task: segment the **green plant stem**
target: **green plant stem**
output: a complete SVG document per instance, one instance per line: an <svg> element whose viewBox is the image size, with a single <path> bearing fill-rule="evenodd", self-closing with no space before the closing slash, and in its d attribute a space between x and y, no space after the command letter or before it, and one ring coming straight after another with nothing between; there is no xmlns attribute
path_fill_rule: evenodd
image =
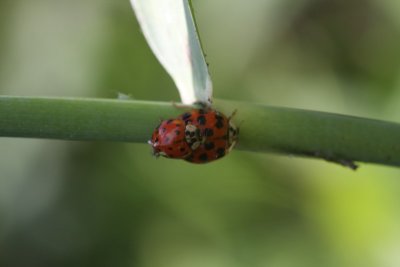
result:
<svg viewBox="0 0 400 267"><path fill-rule="evenodd" d="M317 157L340 163L354 169L353 161L369 162L400 166L400 124L368 119L333 114L295 109L272 107L241 102L223 101L215 101L216 108L229 115L235 108L237 112L234 118L235 123L240 125L239 141L237 148L243 150L264 152L268 151L294 155ZM169 103L126 100L56 98L19 97L0 96L0 136L11 137L45 138L71 140L92 140L134 142L145 143L149 138L161 119L174 117L184 111Z"/></svg>

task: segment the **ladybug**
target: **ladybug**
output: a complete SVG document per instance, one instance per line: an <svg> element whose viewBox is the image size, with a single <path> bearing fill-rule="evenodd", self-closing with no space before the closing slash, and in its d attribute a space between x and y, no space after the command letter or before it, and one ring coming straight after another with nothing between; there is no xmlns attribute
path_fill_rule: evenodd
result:
<svg viewBox="0 0 400 267"><path fill-rule="evenodd" d="M239 130L231 121L234 113L228 118L224 114L209 107L204 107L199 109L194 109L189 112L185 112L175 119L164 120L155 130L149 143L153 149L153 155L177 159L183 159L189 162L196 163L205 163L213 161L220 158L229 153L236 143L238 138Z"/></svg>
<svg viewBox="0 0 400 267"><path fill-rule="evenodd" d="M233 123L231 119L234 116L235 112L229 117L227 117L222 113L216 110L209 108L204 109L195 109L185 113L178 117L185 122L186 128L194 126L197 127L197 131L199 132L198 137L196 134L197 141L193 144L197 147L194 150L192 146L192 152L189 156L184 158L187 161L194 163L205 163L213 161L222 157L230 152L237 142L239 130ZM186 129L185 133L186 139L187 137L188 131Z"/></svg>
<svg viewBox="0 0 400 267"><path fill-rule="evenodd" d="M169 119L161 122L159 126L156 127L151 139L147 142L153 147L153 155L157 157L162 156L170 158L175 158L180 159L189 156L192 152L185 138L185 130L186 126L184 121L180 119Z"/></svg>

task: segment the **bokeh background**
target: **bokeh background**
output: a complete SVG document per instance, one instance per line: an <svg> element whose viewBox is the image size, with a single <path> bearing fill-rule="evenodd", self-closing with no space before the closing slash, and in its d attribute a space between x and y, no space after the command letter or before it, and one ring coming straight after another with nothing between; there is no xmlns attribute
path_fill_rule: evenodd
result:
<svg viewBox="0 0 400 267"><path fill-rule="evenodd" d="M319 160L237 151L224 159L208 165L197 166L181 161L152 158L147 144L131 144L0 138L0 266L124 266L157 267L292 266L391 267L400 266L400 169L363 163L357 172ZM229 0L193 0L199 28L214 84L215 97L362 116L400 122L400 2L388 0L286 0L247 1ZM152 54L141 33L128 0L85 0L77 1L57 0L0 0L0 94L18 95L116 98L120 92L136 99L170 101L179 99L173 83Z"/></svg>

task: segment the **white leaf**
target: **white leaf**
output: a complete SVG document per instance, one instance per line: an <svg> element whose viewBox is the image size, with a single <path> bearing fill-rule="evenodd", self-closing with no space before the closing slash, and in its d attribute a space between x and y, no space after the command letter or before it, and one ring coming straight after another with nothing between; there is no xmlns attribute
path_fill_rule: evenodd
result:
<svg viewBox="0 0 400 267"><path fill-rule="evenodd" d="M183 104L192 104L195 102L211 103L212 91L212 85L208 70L195 27L189 5L188 0L130 0L144 35L150 47L160 62L173 79L177 87Z"/></svg>

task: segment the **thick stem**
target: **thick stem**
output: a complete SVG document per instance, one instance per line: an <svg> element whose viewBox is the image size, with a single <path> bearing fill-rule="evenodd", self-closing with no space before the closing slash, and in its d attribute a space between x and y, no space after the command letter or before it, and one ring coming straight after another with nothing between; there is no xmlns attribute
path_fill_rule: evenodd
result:
<svg viewBox="0 0 400 267"><path fill-rule="evenodd" d="M264 152L269 151L294 155L299 155L317 157L340 163L353 168L353 161L371 162L399 166L400 162L400 124L368 119L318 112L285 108L271 107L240 102L222 101L216 101L216 107L228 115L236 108L237 114L233 120L240 126L239 144L237 148L243 150ZM173 117L183 112L169 103L123 100L55 98L19 97L0 96L0 136L13 137L48 138L70 140L94 140L136 142L145 143L150 137L152 132L161 119Z"/></svg>

